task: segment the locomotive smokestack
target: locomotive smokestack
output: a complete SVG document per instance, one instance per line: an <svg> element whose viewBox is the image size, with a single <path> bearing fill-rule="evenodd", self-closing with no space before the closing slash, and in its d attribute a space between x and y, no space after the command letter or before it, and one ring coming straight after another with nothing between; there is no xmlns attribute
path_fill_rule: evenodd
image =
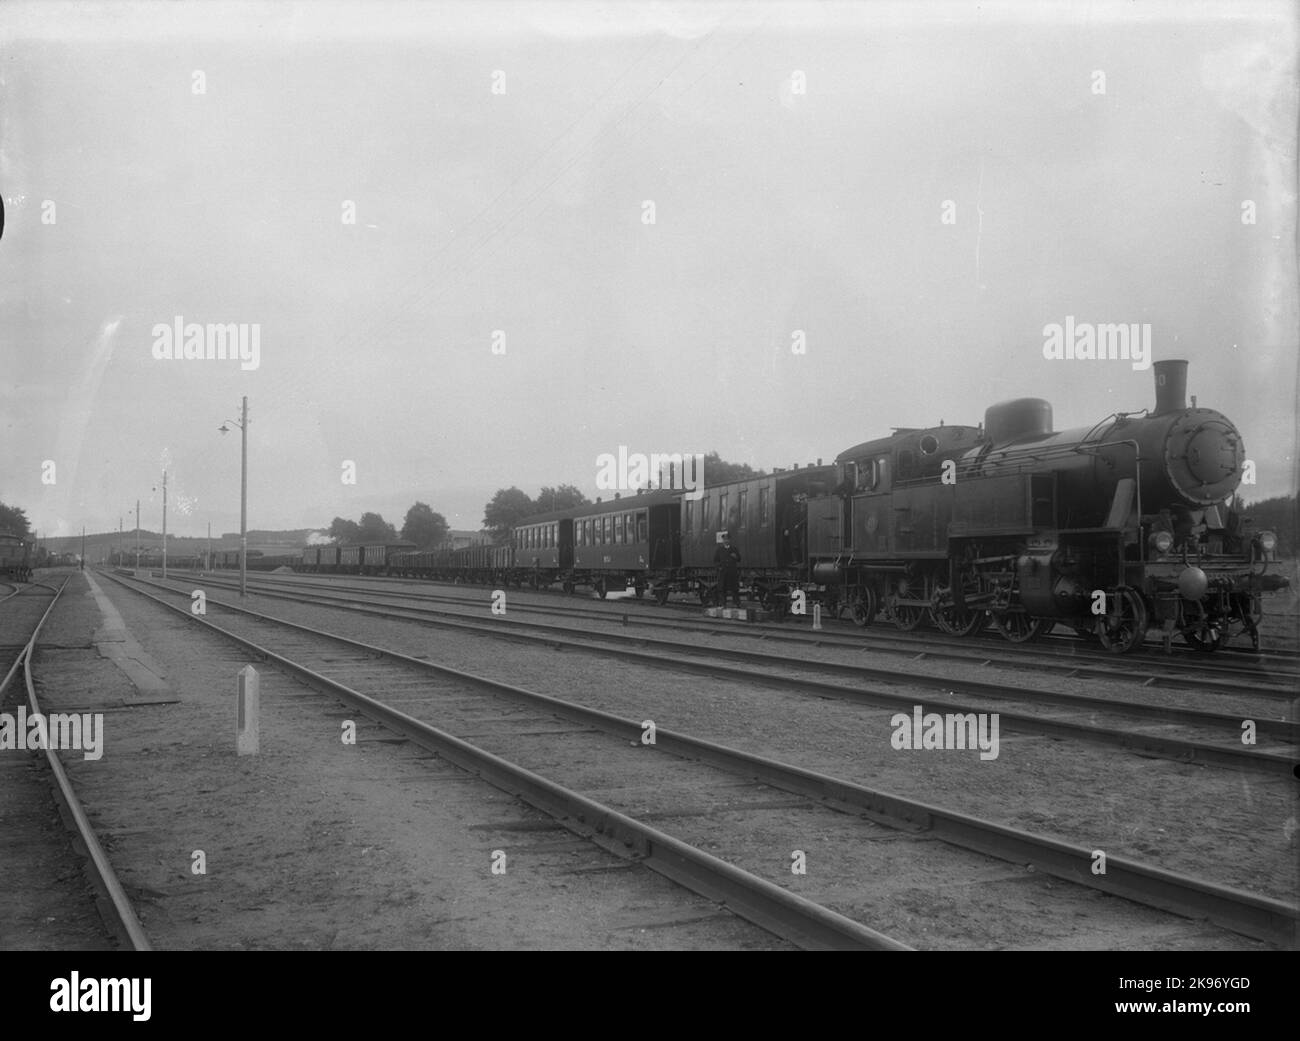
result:
<svg viewBox="0 0 1300 1041"><path fill-rule="evenodd" d="M1186 399L1187 373L1188 364L1187 360L1164 360L1155 362L1153 366L1156 388L1156 406L1153 415L1161 415L1186 410Z"/></svg>

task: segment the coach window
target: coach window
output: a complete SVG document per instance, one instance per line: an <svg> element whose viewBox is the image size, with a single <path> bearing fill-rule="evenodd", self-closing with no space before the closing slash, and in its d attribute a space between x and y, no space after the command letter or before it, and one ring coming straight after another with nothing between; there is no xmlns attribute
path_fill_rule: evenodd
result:
<svg viewBox="0 0 1300 1041"><path fill-rule="evenodd" d="M719 495L718 522L717 525L718 530L724 530L727 526L727 510L729 493L722 491Z"/></svg>
<svg viewBox="0 0 1300 1041"><path fill-rule="evenodd" d="M759 519L760 527L768 526L770 519L770 500L769 489L765 486L759 487Z"/></svg>
<svg viewBox="0 0 1300 1041"><path fill-rule="evenodd" d="M708 523L710 516L711 495L706 494L700 502L700 527L701 533L707 532L710 528Z"/></svg>
<svg viewBox="0 0 1300 1041"><path fill-rule="evenodd" d="M744 529L746 525L747 497L747 490L743 489L738 492L738 521L737 525L738 529Z"/></svg>
<svg viewBox="0 0 1300 1041"><path fill-rule="evenodd" d="M694 501L687 499L685 503L684 517L686 534L691 536L694 532Z"/></svg>
<svg viewBox="0 0 1300 1041"><path fill-rule="evenodd" d="M637 541L642 544L648 542L648 521L646 512L641 512L637 514Z"/></svg>
<svg viewBox="0 0 1300 1041"><path fill-rule="evenodd" d="M602 528L603 526L603 544L609 545L613 543L613 519L611 515L606 515L603 519Z"/></svg>

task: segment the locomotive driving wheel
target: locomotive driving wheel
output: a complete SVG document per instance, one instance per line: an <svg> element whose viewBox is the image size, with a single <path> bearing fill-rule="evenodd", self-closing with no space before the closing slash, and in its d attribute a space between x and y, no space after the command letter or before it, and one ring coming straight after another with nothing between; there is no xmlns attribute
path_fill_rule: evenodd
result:
<svg viewBox="0 0 1300 1041"><path fill-rule="evenodd" d="M1023 643L1032 641L1047 632L1055 625L1051 619L1041 619L1019 612L1004 612L992 616L995 627L1009 641L1015 643Z"/></svg>
<svg viewBox="0 0 1300 1041"><path fill-rule="evenodd" d="M945 608L931 609L930 614L934 623L942 632L960 637L968 637L981 630L987 622L984 611L966 609L959 611L952 605Z"/></svg>
<svg viewBox="0 0 1300 1041"><path fill-rule="evenodd" d="M1144 639L1147 627L1148 615L1144 601L1134 589L1122 586L1116 593L1107 597L1109 611L1099 619L1098 634L1104 647L1115 654L1129 653L1140 646Z"/></svg>
<svg viewBox="0 0 1300 1041"><path fill-rule="evenodd" d="M925 608L913 605L903 605L894 603L891 607L894 624L902 631L911 631L916 629L924 618L927 612Z"/></svg>
<svg viewBox="0 0 1300 1041"><path fill-rule="evenodd" d="M864 628L870 625L879 610L879 602L876 592L869 586L862 586L851 606L852 619L856 625Z"/></svg>
<svg viewBox="0 0 1300 1041"><path fill-rule="evenodd" d="M936 591L932 606L929 610L932 621L942 632L960 637L970 636L984 627L986 623L985 611L966 608L958 609L953 602L946 602L948 591L947 587L941 587Z"/></svg>
<svg viewBox="0 0 1300 1041"><path fill-rule="evenodd" d="M894 584L894 588L887 600L888 613L898 628L903 631L912 631L918 627L928 612L924 606L914 605L905 605L898 602L904 598L911 598L915 595L911 587L911 580L907 577L902 577Z"/></svg>

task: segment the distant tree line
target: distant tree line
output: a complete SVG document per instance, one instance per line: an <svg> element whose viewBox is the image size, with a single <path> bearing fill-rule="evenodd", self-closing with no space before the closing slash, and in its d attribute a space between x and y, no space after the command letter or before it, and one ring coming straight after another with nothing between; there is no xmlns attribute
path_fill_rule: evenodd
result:
<svg viewBox="0 0 1300 1041"><path fill-rule="evenodd" d="M1236 506L1244 516L1252 520L1255 531L1270 530L1276 534L1278 541L1276 555L1280 558L1293 558L1300 547L1300 495L1274 497L1244 506Z"/></svg>
<svg viewBox="0 0 1300 1041"><path fill-rule="evenodd" d="M443 544L446 540L450 529L444 516L434 511L427 503L417 502L407 511L400 533L378 513L368 512L362 514L358 522L336 516L327 530L328 537L337 543L350 544L369 542L409 541L422 549L434 548Z"/></svg>
<svg viewBox="0 0 1300 1041"><path fill-rule="evenodd" d="M24 539L31 535L30 524L24 510L19 507L13 507L0 503L0 534L10 534Z"/></svg>
<svg viewBox="0 0 1300 1041"><path fill-rule="evenodd" d="M591 500L575 486L566 483L555 487L543 487L534 499L517 487L500 489L484 507L483 526L497 543L503 542L516 525L530 517L590 504ZM756 470L747 464L724 461L715 450L704 455L703 464L704 487L757 477L765 476L766 471ZM637 489L629 489L632 495Z"/></svg>

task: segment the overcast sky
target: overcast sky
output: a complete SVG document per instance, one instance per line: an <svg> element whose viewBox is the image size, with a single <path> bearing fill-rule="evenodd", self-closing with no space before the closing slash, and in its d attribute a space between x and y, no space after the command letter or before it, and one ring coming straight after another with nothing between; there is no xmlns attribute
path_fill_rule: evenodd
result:
<svg viewBox="0 0 1300 1041"><path fill-rule="evenodd" d="M302 528L375 509L396 525L416 499L473 530L495 489L571 483L596 496L597 456L608 451L707 452L766 468L825 458L894 427L979 422L990 403L1023 395L1049 398L1059 430L1153 404L1153 376L1125 361L1046 360L1044 327L1052 323L1149 323L1154 357L1190 359L1189 391L1236 422L1259 472L1250 500L1296 491L1297 324L1296 209L1297 21L1292 4L1081 3L643 4L9 4L0 5L0 366L0 501L21 506L45 535L112 529L140 497L145 527L161 526L160 471L169 470L169 530L186 536L238 530L239 436L217 433L249 396L249 527ZM259 325L260 362L155 359L155 325L183 322Z"/></svg>

